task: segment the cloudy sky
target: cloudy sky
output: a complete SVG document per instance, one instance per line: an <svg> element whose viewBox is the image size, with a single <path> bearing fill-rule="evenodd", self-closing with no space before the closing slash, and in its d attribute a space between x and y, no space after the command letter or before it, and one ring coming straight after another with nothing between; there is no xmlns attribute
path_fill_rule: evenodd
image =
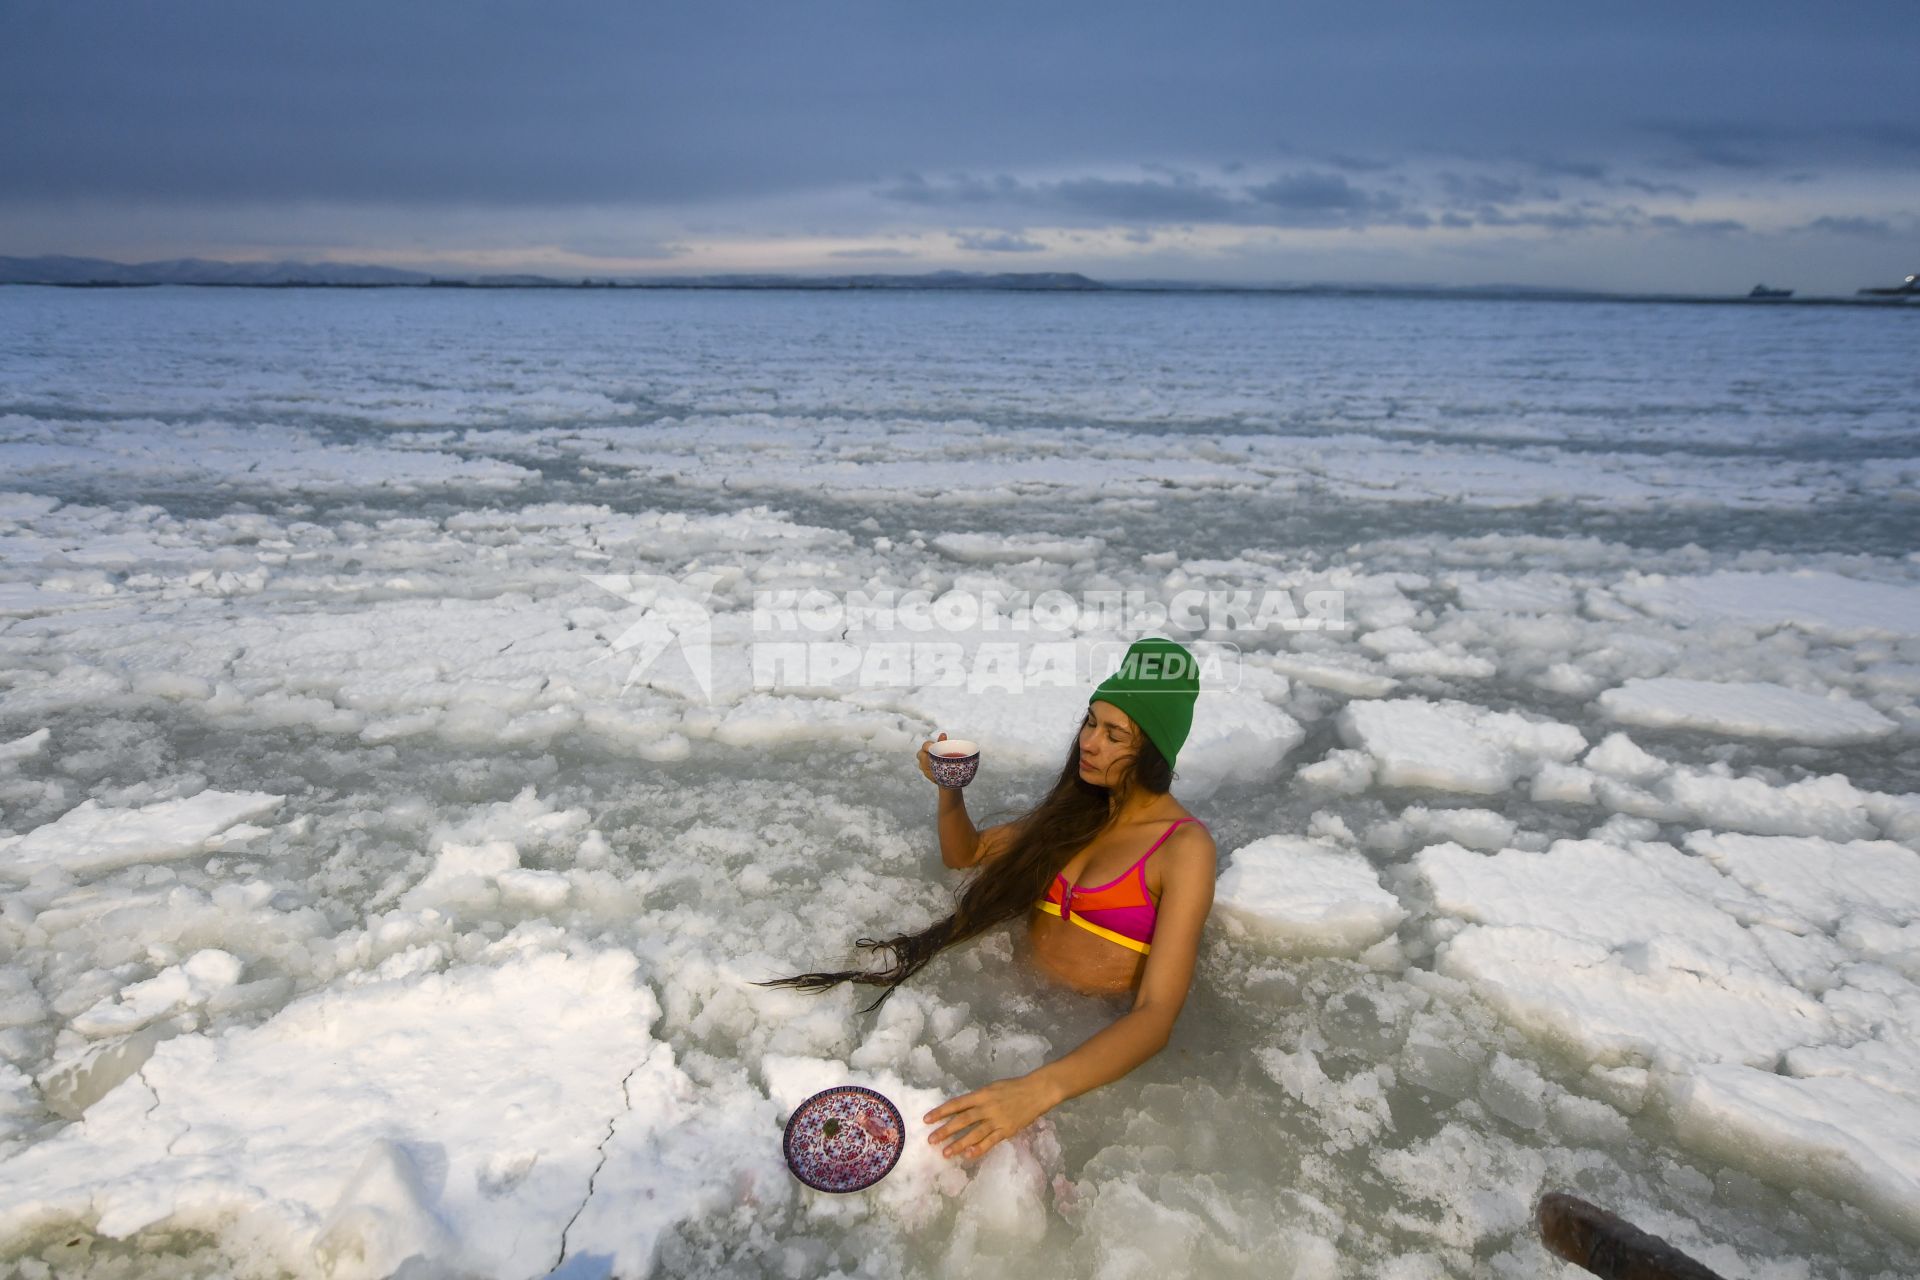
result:
<svg viewBox="0 0 1920 1280"><path fill-rule="evenodd" d="M495 3L490 0L189 0L183 3L0 0L0 254L358 261L435 270L522 270L601 276L756 271L1078 270L1104 279L1502 283L1741 292L1758 280L1811 292L1848 292L1920 269L1920 3L1880 3L1396 3L867 2Z"/></svg>

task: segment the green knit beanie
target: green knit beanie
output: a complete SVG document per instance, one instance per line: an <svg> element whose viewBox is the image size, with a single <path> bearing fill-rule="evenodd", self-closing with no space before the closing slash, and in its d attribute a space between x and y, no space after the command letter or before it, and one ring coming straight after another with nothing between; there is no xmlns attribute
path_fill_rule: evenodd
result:
<svg viewBox="0 0 1920 1280"><path fill-rule="evenodd" d="M1131 717L1172 766L1190 731L1199 685L1197 661L1187 649L1172 640L1150 636L1133 643L1114 674L1097 687L1089 701L1106 701Z"/></svg>

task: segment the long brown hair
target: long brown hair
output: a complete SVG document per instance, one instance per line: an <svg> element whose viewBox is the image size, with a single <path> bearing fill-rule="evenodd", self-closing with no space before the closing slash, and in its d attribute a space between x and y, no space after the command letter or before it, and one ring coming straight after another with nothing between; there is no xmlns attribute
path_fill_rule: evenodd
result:
<svg viewBox="0 0 1920 1280"><path fill-rule="evenodd" d="M985 863L965 885L953 912L925 929L882 940L859 938L856 947L891 953L891 962L884 969L813 972L754 984L822 992L847 981L886 988L863 1012L873 1012L903 983L941 951L975 937L998 924L1029 912L1074 855L1088 844L1108 822L1114 810L1113 798L1137 790L1164 796L1170 789L1174 771L1167 759L1135 723L1133 755L1116 758L1119 776L1114 789L1089 783L1080 776L1079 725L1065 760L1050 790L1035 806L1015 818L1011 842L1002 853Z"/></svg>

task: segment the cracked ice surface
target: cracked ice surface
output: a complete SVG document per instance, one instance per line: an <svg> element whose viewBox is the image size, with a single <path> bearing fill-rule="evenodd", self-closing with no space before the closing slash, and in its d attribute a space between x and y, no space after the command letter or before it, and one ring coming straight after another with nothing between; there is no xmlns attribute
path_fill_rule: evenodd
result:
<svg viewBox="0 0 1920 1280"><path fill-rule="evenodd" d="M1733 1275L1793 1280L1920 1275L1920 580L1909 491L1917 477L1907 334L1883 315L1311 299L500 295L0 290L0 1133L0 1260L31 1276L825 1276L1536 1276L1528 1212L1542 1189L1573 1187ZM755 980L854 960L853 940L937 919L963 877L940 868L914 745L942 728L984 746L969 804L982 823L1031 801L1059 766L1088 687L869 681L832 662L773 688L755 680L758 589L970 595L985 608L934 637L978 661L1042 632L1017 593L1132 593L1165 610L1180 592L1338 592L1346 629L1176 632L1235 664L1232 687L1203 693L1175 787L1219 841L1216 908L1173 1042L1126 1078L1069 1101L975 1167L932 1154L920 1116L939 1101L1058 1059L1125 1009L1041 980L1015 926L944 954L870 1018L863 993L769 991ZM779 1162L780 1125L804 1095L848 1081L885 1091L908 1119L908 1151L889 1179L854 1197L809 1192ZM656 618L707 613L711 699L683 652L631 670ZM1133 633L1087 617L1045 636L1075 666ZM926 639L896 601L858 641Z"/></svg>
<svg viewBox="0 0 1920 1280"><path fill-rule="evenodd" d="M660 1011L630 955L614 951L582 955L527 947L510 935L472 965L422 974L404 961L349 988L303 996L261 1024L215 1037L185 1034L161 1043L139 1073L140 1086L114 1089L72 1126L7 1163L0 1231L16 1237L47 1221L94 1214L101 1234L122 1238L155 1223L240 1235L251 1243L247 1264L303 1271L325 1263L334 1274L379 1275L422 1250L451 1266L529 1274L556 1258L561 1227L586 1194L600 1127L622 1102L621 1079L638 1063L631 1088L633 1124L651 1133L692 1091L669 1049L647 1033ZM360 1171L370 1156L386 1176L363 1214L343 1211L365 1192ZM672 1188L677 1205L699 1194L698 1177L682 1177Z"/></svg>

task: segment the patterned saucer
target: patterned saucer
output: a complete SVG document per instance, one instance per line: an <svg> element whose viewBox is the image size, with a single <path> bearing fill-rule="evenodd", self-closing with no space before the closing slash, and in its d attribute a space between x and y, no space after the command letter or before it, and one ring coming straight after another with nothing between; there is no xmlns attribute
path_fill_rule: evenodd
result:
<svg viewBox="0 0 1920 1280"><path fill-rule="evenodd" d="M904 1150L904 1122L896 1106L884 1096L862 1086L842 1085L816 1093L798 1105L787 1122L783 1144L784 1155L793 1174L809 1187L826 1192L853 1192L875 1184L892 1170Z"/></svg>

